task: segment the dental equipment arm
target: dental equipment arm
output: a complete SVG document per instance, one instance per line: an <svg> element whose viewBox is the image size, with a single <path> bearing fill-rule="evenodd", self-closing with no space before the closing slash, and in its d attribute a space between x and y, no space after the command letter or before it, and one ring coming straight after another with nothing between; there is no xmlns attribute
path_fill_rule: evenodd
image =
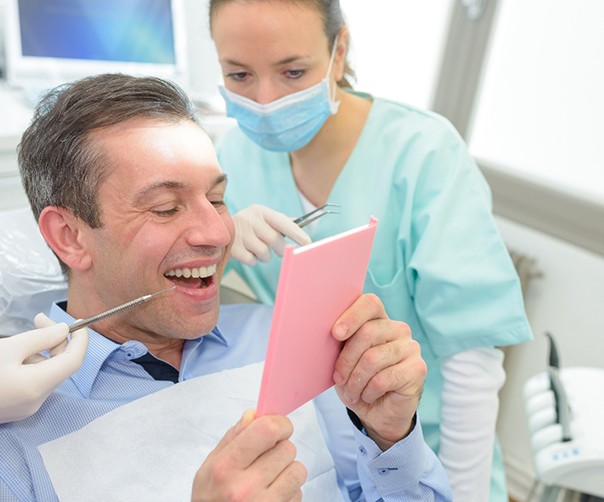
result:
<svg viewBox="0 0 604 502"><path fill-rule="evenodd" d="M0 340L0 424L23 419L35 413L46 399L61 382L79 369L84 359L88 343L88 333L86 329L80 329L73 334L70 341L67 341L68 327L63 323L56 324L43 314L38 314L34 320L36 329ZM48 350L51 357L45 358L39 353Z"/></svg>

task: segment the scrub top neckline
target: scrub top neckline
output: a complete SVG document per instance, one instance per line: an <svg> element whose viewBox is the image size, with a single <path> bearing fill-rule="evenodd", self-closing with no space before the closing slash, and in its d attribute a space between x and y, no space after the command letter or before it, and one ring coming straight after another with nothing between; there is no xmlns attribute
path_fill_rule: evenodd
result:
<svg viewBox="0 0 604 502"><path fill-rule="evenodd" d="M344 91L371 101L371 105L361 132L351 152L339 173L328 197L328 201L340 204L347 199L345 190L338 187L342 185L347 186L346 179L354 175L355 167L362 164L355 160L358 155L357 151L364 148L364 144L371 140L370 136L372 128L371 125L375 119L376 112L375 109L379 102L371 94L349 89ZM305 197L299 189L294 176L290 157L289 153L285 152L287 159L289 179L295 190L298 195L296 202L299 207L300 214L304 213L304 208L301 197ZM321 227L321 218L314 227L308 230L311 235L316 233L317 229Z"/></svg>

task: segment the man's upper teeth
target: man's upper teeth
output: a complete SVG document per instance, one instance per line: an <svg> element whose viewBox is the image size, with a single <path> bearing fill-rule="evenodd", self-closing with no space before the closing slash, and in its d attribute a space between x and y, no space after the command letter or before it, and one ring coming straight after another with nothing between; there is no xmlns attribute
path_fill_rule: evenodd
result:
<svg viewBox="0 0 604 502"><path fill-rule="evenodd" d="M175 276L175 277L194 278L203 278L208 277L212 275L216 272L216 264L207 267L189 268L184 268L172 269L168 271L165 275L170 277Z"/></svg>

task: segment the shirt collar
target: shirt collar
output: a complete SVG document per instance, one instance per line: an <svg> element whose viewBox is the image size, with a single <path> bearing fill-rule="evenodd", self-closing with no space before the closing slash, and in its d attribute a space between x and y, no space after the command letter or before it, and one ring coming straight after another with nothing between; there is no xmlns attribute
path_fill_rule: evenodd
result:
<svg viewBox="0 0 604 502"><path fill-rule="evenodd" d="M89 341L86 355L81 367L71 378L83 396L89 397L92 386L103 364L111 354L119 348L119 344L103 336L90 328L88 328L89 336ZM73 323L76 320L64 310L67 302L61 302L52 304L50 312L50 318L57 322Z"/></svg>
<svg viewBox="0 0 604 502"><path fill-rule="evenodd" d="M89 397L94 382L104 362L116 351L127 345L131 347L134 345L144 348L144 354L148 351L142 342L130 341L120 344L109 339L88 327L89 337L89 342L85 358L80 369L70 377L84 397ZM222 345L229 346L228 341L216 326L211 332L196 339L185 341L183 352L183 360L185 360L188 354L200 347L204 340L211 340ZM75 322L75 318L65 312L66 302L57 302L52 304L50 311L50 318L56 322L64 322L69 325Z"/></svg>

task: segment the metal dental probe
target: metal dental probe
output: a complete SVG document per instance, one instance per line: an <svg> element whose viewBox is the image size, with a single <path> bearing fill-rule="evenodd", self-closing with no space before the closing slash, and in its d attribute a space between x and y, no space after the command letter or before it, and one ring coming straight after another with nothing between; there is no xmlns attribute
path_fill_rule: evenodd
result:
<svg viewBox="0 0 604 502"><path fill-rule="evenodd" d="M78 320L69 326L69 333L82 328L106 318L120 313L131 308L146 302L159 295L172 290L176 288L176 286L172 286L172 287L164 289L155 293L142 296L138 298L127 302L85 319Z"/></svg>

